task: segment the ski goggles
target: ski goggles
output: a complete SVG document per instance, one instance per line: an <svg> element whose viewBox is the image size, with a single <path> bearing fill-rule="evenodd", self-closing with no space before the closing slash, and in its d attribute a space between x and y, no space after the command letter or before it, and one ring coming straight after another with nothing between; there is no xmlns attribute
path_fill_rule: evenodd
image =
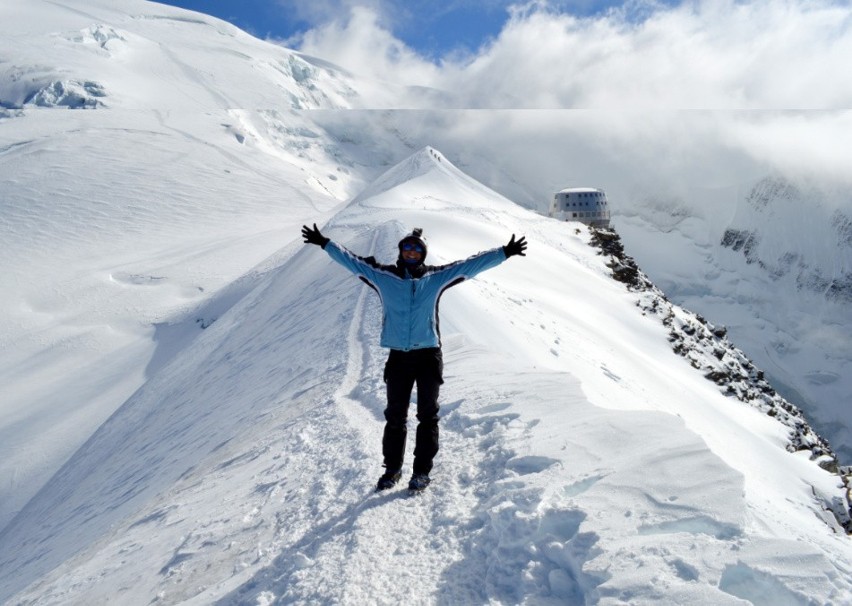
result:
<svg viewBox="0 0 852 606"><path fill-rule="evenodd" d="M420 244L407 242L402 244L402 251L414 251L422 254L424 252L424 248Z"/></svg>

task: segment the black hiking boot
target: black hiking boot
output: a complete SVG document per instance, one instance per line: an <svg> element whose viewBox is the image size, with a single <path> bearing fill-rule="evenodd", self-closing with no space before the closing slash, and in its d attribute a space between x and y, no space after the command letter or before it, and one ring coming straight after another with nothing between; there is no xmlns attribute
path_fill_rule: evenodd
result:
<svg viewBox="0 0 852 606"><path fill-rule="evenodd" d="M376 489L377 492L392 488L401 479L401 473L400 469L395 471L388 471L379 478Z"/></svg>
<svg viewBox="0 0 852 606"><path fill-rule="evenodd" d="M408 487L410 491L415 492L419 492L423 490L430 484L431 480L427 474L420 474L414 473L411 478Z"/></svg>

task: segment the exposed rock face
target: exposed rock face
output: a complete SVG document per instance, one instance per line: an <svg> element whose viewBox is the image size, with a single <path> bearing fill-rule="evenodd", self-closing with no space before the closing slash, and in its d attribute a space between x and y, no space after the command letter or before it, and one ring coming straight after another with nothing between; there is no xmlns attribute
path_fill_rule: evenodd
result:
<svg viewBox="0 0 852 606"><path fill-rule="evenodd" d="M802 199L802 193L797 186L784 179L776 177L766 177L758 182L752 189L746 198L746 202L751 206L758 210L763 210L781 200L796 201Z"/></svg>
<svg viewBox="0 0 852 606"><path fill-rule="evenodd" d="M755 252L755 247L759 242L759 236L753 231L728 228L725 232L721 241L722 246L728 247L737 252L742 252L749 264L758 261Z"/></svg>
<svg viewBox="0 0 852 606"><path fill-rule="evenodd" d="M741 253L749 264L756 264L765 269L772 279L777 280L791 276L798 290L810 291L825 296L829 301L852 302L852 270L844 267L842 263L828 267L821 266L812 259L807 258L800 250L785 250L776 242L771 245L761 246L766 243L761 231L761 224L768 221L772 216L781 213L788 214L795 220L797 210L804 209L815 214L815 220L819 220L819 206L814 204L813 192L808 193L781 177L767 177L758 182L746 197L746 207L751 212L738 220L748 225L733 226L725 230L720 242L722 246ZM836 236L838 249L852 249L852 219L837 209L830 216L829 234ZM801 243L790 243L790 246L801 248Z"/></svg>

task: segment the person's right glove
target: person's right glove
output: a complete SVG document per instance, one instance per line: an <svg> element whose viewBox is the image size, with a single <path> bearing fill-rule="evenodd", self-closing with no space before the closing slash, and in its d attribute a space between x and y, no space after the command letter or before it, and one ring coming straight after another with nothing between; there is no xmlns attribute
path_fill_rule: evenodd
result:
<svg viewBox="0 0 852 606"><path fill-rule="evenodd" d="M302 231L302 235L304 239L304 243L317 245L323 248L331 240L328 238L323 236L315 223L313 223L313 230L307 226L303 226Z"/></svg>
<svg viewBox="0 0 852 606"><path fill-rule="evenodd" d="M515 235L513 234L508 244L502 247L507 258L516 255L525 256L525 251L527 247L527 244L525 240L525 236L523 236L516 241L515 239Z"/></svg>

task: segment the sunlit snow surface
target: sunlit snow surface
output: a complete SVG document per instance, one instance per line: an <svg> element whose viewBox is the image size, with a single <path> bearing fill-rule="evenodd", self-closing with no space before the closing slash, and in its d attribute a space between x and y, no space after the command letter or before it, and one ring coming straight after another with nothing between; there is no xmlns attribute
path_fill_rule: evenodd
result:
<svg viewBox="0 0 852 606"><path fill-rule="evenodd" d="M382 352L376 347L379 319L376 295L314 247L293 248L261 276L252 290L145 383L26 508L1 538L13 588L36 582L16 599L51 602L124 600L139 604L160 595L166 602L346 601L440 601L607 600L724 603L766 591L789 602L848 598L851 546L818 508L812 489L830 493L839 481L804 458L784 451L784 429L770 418L727 398L671 351L661 324L637 310L633 296L611 278L583 228L540 217L490 193L429 148L414 155L333 217L324 232L359 253L393 258L396 242L412 224L425 228L433 262L447 261L504 242L511 233L525 233L531 242L528 258L517 258L447 293L441 303L447 367L442 444L431 488L421 498L409 498L405 489L377 495L371 489L378 474L383 402Z"/></svg>
<svg viewBox="0 0 852 606"><path fill-rule="evenodd" d="M14 59L0 64L0 160L2 167L0 246L5 269L0 276L0 384L4 385L0 407L0 528L6 523L75 449L171 355L166 342L169 325L289 242L303 220L316 219L358 190L359 178L315 144L309 121L285 112L291 108L336 106L334 91L348 88L324 81L332 71L313 67L291 52L252 38L223 22L173 8L132 0L124 2L30 3L25 7L2 3L2 55ZM211 319L192 317L202 325Z"/></svg>
<svg viewBox="0 0 852 606"><path fill-rule="evenodd" d="M0 168L3 182L0 294L0 415L0 602L30 604L489 603L837 603L852 601L852 547L820 499L843 496L837 479L800 454L786 452L786 427L718 391L670 348L665 327L636 307L636 296L613 280L582 226L550 220L517 206L456 169L439 151L426 147L372 180L405 145L403 135L384 146L338 124L333 138L301 108L344 105L357 84L344 74L260 43L217 21L145 2L33 3L2 49L16 60L2 78L4 110L0 109ZM404 489L372 493L380 468L384 352L377 347L380 317L376 295L317 249L300 244L299 225L316 220L328 235L357 253L392 262L399 237L416 225L425 228L432 263L446 262L506 243L513 232L530 240L529 252L445 293L440 306L446 361L441 448L428 492L411 499ZM212 63L203 36L226 40ZM34 34L55 31L55 46ZM221 49L250 47L243 57Z"/></svg>

